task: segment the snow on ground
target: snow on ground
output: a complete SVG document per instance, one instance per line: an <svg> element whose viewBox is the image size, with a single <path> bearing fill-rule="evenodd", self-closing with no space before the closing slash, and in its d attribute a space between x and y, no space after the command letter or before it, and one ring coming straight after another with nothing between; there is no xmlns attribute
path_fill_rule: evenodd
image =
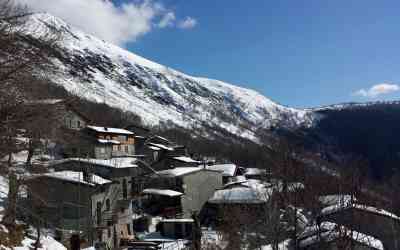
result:
<svg viewBox="0 0 400 250"><path fill-rule="evenodd" d="M67 250L67 248L65 247L60 243L55 240L45 232L43 232L45 235L41 237L41 241L42 247L38 249L41 250ZM3 215L2 214L4 210L4 200L7 196L8 190L8 183L7 179L2 176L0 176L0 219L1 219ZM22 242L22 245L17 247L12 248L3 246L4 245L0 245L0 249L3 250L28 250L32 249L32 245L36 240L31 239L27 237L26 236ZM7 229L3 228L2 230L3 232Z"/></svg>
<svg viewBox="0 0 400 250"><path fill-rule="evenodd" d="M41 241L42 247L38 250L68 250L63 245L52 238L47 231L42 232L43 236L41 237ZM9 186L8 185L8 180L5 176L0 176L0 221L3 216L4 209L5 203L4 203L8 195ZM0 245L0 250L28 250L32 249L32 245L37 241L30 238L25 237L20 246L12 248ZM13 163L16 164L25 163L27 155L27 151L22 151L12 155L13 157ZM7 228L0 224L4 233ZM38 157L40 156L35 156Z"/></svg>
<svg viewBox="0 0 400 250"><path fill-rule="evenodd" d="M290 240L288 239L284 241L283 241L278 244L278 249L275 250L288 250L290 245ZM261 250L274 250L273 246L271 245L265 245L267 246L263 246L262 245Z"/></svg>
<svg viewBox="0 0 400 250"><path fill-rule="evenodd" d="M41 237L41 241L42 247L38 249L40 250L67 250L67 248L63 246L63 245L49 236L45 236ZM22 246L16 247L14 247L13 250L30 250L34 248L32 248L35 241L35 240L27 238L25 238L22 242ZM5 250L12 250L12 249L13 248L9 248L2 246L1 245L2 248L0 249Z"/></svg>
<svg viewBox="0 0 400 250"><path fill-rule="evenodd" d="M187 240L174 240L176 241L162 243L158 246L161 247L158 249L163 250L182 250L187 249L187 244L190 242Z"/></svg>
<svg viewBox="0 0 400 250"><path fill-rule="evenodd" d="M11 160L12 164L17 165L21 164L25 164L26 161L28 156L28 151L26 150L22 150L22 151L15 153L14 152L11 156ZM50 155L46 154L34 154L31 159L32 163L41 163L44 161L48 161L52 159L52 158ZM4 157L5 158L0 159L0 161L6 161L8 160L8 156Z"/></svg>
<svg viewBox="0 0 400 250"><path fill-rule="evenodd" d="M222 236L220 233L214 230L207 229L203 228L202 233L202 245L205 246L205 249L208 249L207 246L210 246L210 249L213 249L212 246L217 246L221 249L226 249L228 242L224 241L223 242Z"/></svg>
<svg viewBox="0 0 400 250"><path fill-rule="evenodd" d="M0 218L2 218L2 214L4 210L4 204L6 197L7 199L8 193L8 189L9 189L8 185L8 181L5 177L1 176L0 177Z"/></svg>

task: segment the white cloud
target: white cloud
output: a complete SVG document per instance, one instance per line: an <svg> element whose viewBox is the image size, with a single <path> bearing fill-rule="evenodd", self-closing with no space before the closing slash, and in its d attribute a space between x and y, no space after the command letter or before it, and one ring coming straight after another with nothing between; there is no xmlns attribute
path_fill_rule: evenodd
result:
<svg viewBox="0 0 400 250"><path fill-rule="evenodd" d="M182 29L190 29L194 28L197 24L197 20L195 18L191 17L187 17L183 20L182 20L178 23L178 27Z"/></svg>
<svg viewBox="0 0 400 250"><path fill-rule="evenodd" d="M150 0L134 0L117 5L110 0L16 0L19 2L27 5L35 11L45 11L63 19L69 23L79 28L100 38L122 46L129 42L131 42L151 31L153 27L162 28L171 26L175 19L175 14L164 7L161 3Z"/></svg>
<svg viewBox="0 0 400 250"><path fill-rule="evenodd" d="M384 83L380 83L382 84L377 84L373 86L368 89L361 89L353 93L353 95L371 98L374 98L378 96L391 93L396 92L400 90L400 86L396 84Z"/></svg>
<svg viewBox="0 0 400 250"><path fill-rule="evenodd" d="M176 20L175 14L172 12L167 12L162 18L158 24L159 29L160 28L171 27L174 25L174 21Z"/></svg>

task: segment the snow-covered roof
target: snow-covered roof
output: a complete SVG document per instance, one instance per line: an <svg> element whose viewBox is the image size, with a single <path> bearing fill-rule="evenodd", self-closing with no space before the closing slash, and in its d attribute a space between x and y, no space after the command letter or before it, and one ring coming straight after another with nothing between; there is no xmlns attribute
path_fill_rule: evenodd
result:
<svg viewBox="0 0 400 250"><path fill-rule="evenodd" d="M155 151L160 151L161 149L157 147L153 146L148 146L149 148Z"/></svg>
<svg viewBox="0 0 400 250"><path fill-rule="evenodd" d="M378 250L384 250L383 243L378 239L372 236L361 233L354 230L351 230L343 226L338 226L337 224L330 222L322 222L319 231L316 225L311 226L306 228L304 232L300 235L299 246L302 248L306 247L319 242L323 240L326 242L330 242L339 239L344 236L345 236L361 244L372 247ZM320 232L318 235L318 231Z"/></svg>
<svg viewBox="0 0 400 250"><path fill-rule="evenodd" d="M120 142L116 140L102 139L98 139L98 142L104 144L118 144L116 145L120 144Z"/></svg>
<svg viewBox="0 0 400 250"><path fill-rule="evenodd" d="M134 137L136 138L145 139L146 137L145 136L135 135Z"/></svg>
<svg viewBox="0 0 400 250"><path fill-rule="evenodd" d="M177 177L185 175L191 173L203 170L203 168L197 167L180 167L176 168L159 171L157 173L158 175L170 177Z"/></svg>
<svg viewBox="0 0 400 250"><path fill-rule="evenodd" d="M229 182L225 184L225 187L237 184L242 184L247 182L248 181L245 176L235 176L231 178L230 178Z"/></svg>
<svg viewBox="0 0 400 250"><path fill-rule="evenodd" d="M155 147L161 149L163 149L169 151L174 151L174 148L161 144L157 143L148 143L148 146L151 147Z"/></svg>
<svg viewBox="0 0 400 250"><path fill-rule="evenodd" d="M60 160L54 161L50 163L50 166L52 166L68 162L79 162L97 165L107 167L118 168L122 168L137 167L136 162L136 158L128 157L117 157L119 158L104 159L106 160L101 159L83 158L67 158Z"/></svg>
<svg viewBox="0 0 400 250"><path fill-rule="evenodd" d="M144 194L153 194L165 196L174 197L183 195L183 193L177 191L166 189L145 189L141 192Z"/></svg>
<svg viewBox="0 0 400 250"><path fill-rule="evenodd" d="M179 156L177 157L173 157L173 159L184 162L189 163L200 163L200 161L198 161L186 156Z"/></svg>
<svg viewBox="0 0 400 250"><path fill-rule="evenodd" d="M238 167L234 164L218 164L216 165L206 166L206 169L217 171L219 171L223 173L223 176L235 176L237 168Z"/></svg>
<svg viewBox="0 0 400 250"><path fill-rule="evenodd" d="M187 218L173 218L171 219L164 219L160 221L163 222L167 222L165 223L172 222L176 222L189 223L193 223L194 221L193 219Z"/></svg>
<svg viewBox="0 0 400 250"><path fill-rule="evenodd" d="M101 185L109 183L111 183L111 181L109 180L93 174L91 176L91 180L89 181L84 180L84 176L83 172L73 171L59 171L55 172L52 172L43 174L39 174L31 176L30 179L33 179L41 177L46 177L64 180L64 181L68 181L88 185Z"/></svg>
<svg viewBox="0 0 400 250"><path fill-rule="evenodd" d="M383 216L386 216L396 220L400 221L400 217L390 212L383 209L377 208L376 207L353 203L354 204L338 204L326 207L322 209L321 214L326 215L327 215L338 212L339 211L348 209L352 208L361 210L367 212Z"/></svg>
<svg viewBox="0 0 400 250"><path fill-rule="evenodd" d="M253 168L245 168L245 173L243 174L248 175L264 175L266 174L266 170L265 169Z"/></svg>
<svg viewBox="0 0 400 250"><path fill-rule="evenodd" d="M228 203L232 204L236 203L241 204L245 203L246 204L257 204L266 202L270 196L266 193L260 192L252 188L246 187L234 187L229 189L224 189L215 191L213 196L209 200L210 203L224 204Z"/></svg>
<svg viewBox="0 0 400 250"><path fill-rule="evenodd" d="M87 126L87 128L91 129L97 132L106 133L120 134L129 135L133 135L134 133L130 131L124 129L118 128L111 128L105 127L93 126L89 125L91 126Z"/></svg>
<svg viewBox="0 0 400 250"><path fill-rule="evenodd" d="M156 135L151 138L157 138L162 140L166 142L170 142L169 141L167 138L157 135Z"/></svg>

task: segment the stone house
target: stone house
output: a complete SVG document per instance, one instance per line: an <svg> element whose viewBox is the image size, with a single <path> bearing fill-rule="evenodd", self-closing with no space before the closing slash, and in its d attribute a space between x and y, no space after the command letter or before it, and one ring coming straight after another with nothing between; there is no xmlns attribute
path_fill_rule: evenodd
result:
<svg viewBox="0 0 400 250"><path fill-rule="evenodd" d="M134 133L130 131L124 129L93 126L88 126L85 128L85 132L91 140L93 149L92 148L94 158L101 159L109 159L113 157L130 156L135 155L135 140Z"/></svg>
<svg viewBox="0 0 400 250"><path fill-rule="evenodd" d="M190 157L188 155L186 147L182 145L178 145L161 136L154 135L148 137L144 140L141 139L141 137L136 145L136 154L140 156L154 169L159 171L176 167L197 167L201 162L193 159Z"/></svg>
<svg viewBox="0 0 400 250"><path fill-rule="evenodd" d="M135 226L132 218L139 213L137 197L139 197L148 178L147 175L153 173L152 170L137 162L135 158L127 157L120 157L106 160L96 159L85 159L73 158L54 162L51 167L59 171L68 170L89 171L112 180L111 184L95 193L91 197L91 207L92 225L95 232L93 236L94 242L106 242L108 245L116 247L120 245L121 240L128 240L134 237Z"/></svg>
<svg viewBox="0 0 400 250"><path fill-rule="evenodd" d="M210 165L206 166L207 169L215 171L219 171L222 172L223 179L223 183L225 184L227 183L234 177L241 174L240 170L238 166L234 164L217 164L213 165Z"/></svg>
<svg viewBox="0 0 400 250"><path fill-rule="evenodd" d="M26 104L30 106L36 106L43 110L49 110L57 116L56 118L59 122L59 127L75 130L80 130L86 127L89 122L89 118L83 114L69 102L65 100L61 99L44 99L42 100L36 100L28 101Z"/></svg>
<svg viewBox="0 0 400 250"><path fill-rule="evenodd" d="M91 223L91 216L90 212L91 202L91 196L101 189L106 189L111 183L111 181L100 176L79 171L60 171L34 175L28 178L26 182L28 193L28 201L35 213L41 215L42 218L46 218L46 223L58 229L58 238L62 240L68 239L64 232L84 232L85 236L90 231Z"/></svg>
<svg viewBox="0 0 400 250"><path fill-rule="evenodd" d="M217 171L210 170L198 167L182 167L160 171L152 175L152 179L148 183L144 193L152 198L161 196L165 199L177 202L175 203L179 208L175 212L167 211L163 211L172 217L180 214L182 216L186 218L190 217L193 212L200 212L202 208L209 198L213 195L215 190L222 188L222 173Z"/></svg>

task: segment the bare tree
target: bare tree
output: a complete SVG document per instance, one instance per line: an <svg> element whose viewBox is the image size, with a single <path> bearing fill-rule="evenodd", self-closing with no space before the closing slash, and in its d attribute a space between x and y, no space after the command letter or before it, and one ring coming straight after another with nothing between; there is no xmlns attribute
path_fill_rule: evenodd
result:
<svg viewBox="0 0 400 250"><path fill-rule="evenodd" d="M34 114L25 111L24 106L27 99L27 94L23 89L35 79L43 78L43 73L51 69L51 64L50 56L56 49L55 44L59 37L45 34L34 37L35 27L30 27L29 18L31 14L27 9L17 4L11 0L0 0L0 110L0 156L8 156L9 160L6 164L2 164L2 168L9 175L9 191L7 199L7 204L2 222L5 225L9 228L11 233L15 228L16 210L17 195L21 181L12 165L11 158L12 154L20 150L24 147L24 142L18 138L24 123L33 121L27 117L35 118Z"/></svg>

